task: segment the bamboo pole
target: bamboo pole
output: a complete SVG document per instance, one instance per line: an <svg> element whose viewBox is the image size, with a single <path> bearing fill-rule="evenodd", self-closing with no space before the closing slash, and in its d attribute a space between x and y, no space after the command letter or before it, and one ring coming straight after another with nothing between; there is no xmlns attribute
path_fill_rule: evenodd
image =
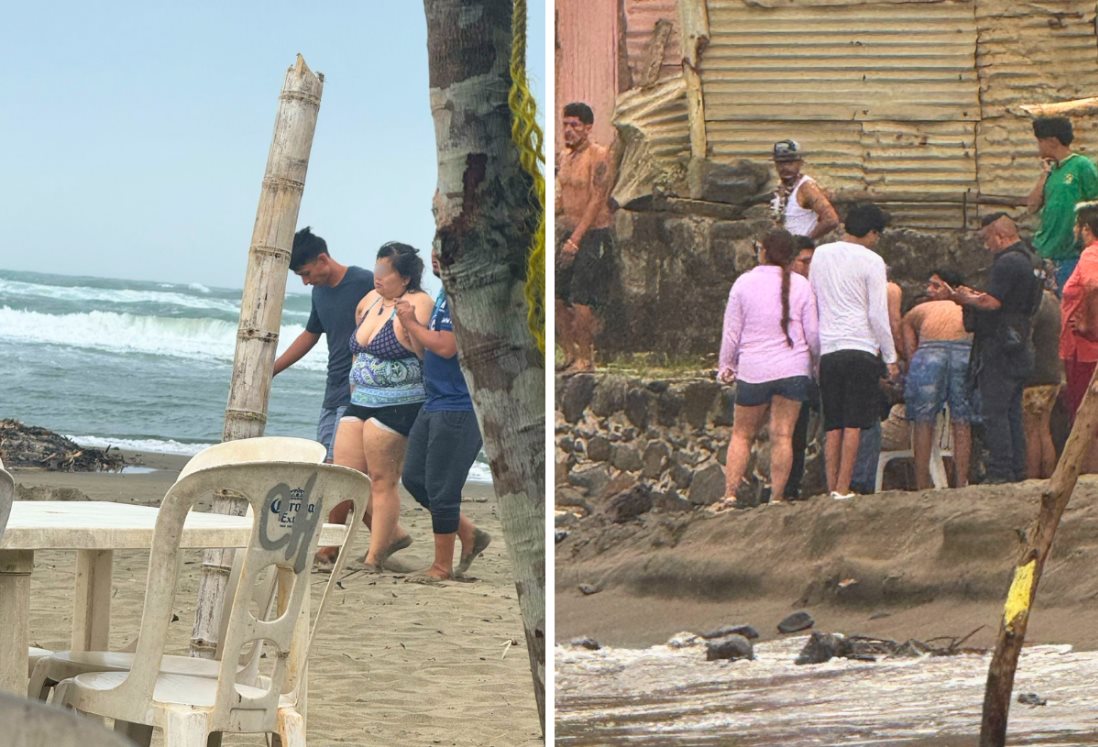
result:
<svg viewBox="0 0 1098 747"><path fill-rule="evenodd" d="M293 66L288 69L281 95L255 222L243 292L234 363L223 431L223 442L263 435L292 245L323 87L323 74L313 74L299 53ZM190 654L202 658L213 658L217 649L222 603L233 558L233 549L207 551L204 556ZM247 505L226 492L217 493L214 511L242 516Z"/></svg>
<svg viewBox="0 0 1098 747"><path fill-rule="evenodd" d="M1036 521L1027 531L1027 544L1018 561L1005 605L995 650L989 669L985 692L979 747L1002 747L1005 743L1007 722L1015 674L1027 627L1029 614L1058 525L1078 479L1082 461L1098 433L1098 377L1092 377L1062 455L1048 484L1041 497L1041 506Z"/></svg>

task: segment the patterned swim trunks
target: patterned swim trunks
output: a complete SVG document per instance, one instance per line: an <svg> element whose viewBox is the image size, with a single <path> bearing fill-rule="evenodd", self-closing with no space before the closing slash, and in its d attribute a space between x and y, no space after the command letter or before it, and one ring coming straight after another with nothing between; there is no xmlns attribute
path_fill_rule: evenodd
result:
<svg viewBox="0 0 1098 747"><path fill-rule="evenodd" d="M1032 418L1043 418L1050 412L1061 389L1061 385L1039 385L1024 388L1023 393L1023 414Z"/></svg>
<svg viewBox="0 0 1098 747"><path fill-rule="evenodd" d="M920 344L912 358L905 384L905 400L907 417L916 422L933 422L948 403L952 420L961 423L971 422L977 417L968 383L968 373L971 343L963 341L932 341Z"/></svg>

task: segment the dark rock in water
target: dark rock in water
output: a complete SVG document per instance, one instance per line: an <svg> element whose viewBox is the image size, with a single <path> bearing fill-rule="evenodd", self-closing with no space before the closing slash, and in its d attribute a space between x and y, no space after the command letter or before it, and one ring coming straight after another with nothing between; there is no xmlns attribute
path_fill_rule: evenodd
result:
<svg viewBox="0 0 1098 747"><path fill-rule="evenodd" d="M585 583L579 585L578 588L581 593L585 595L591 595L599 592L601 589L599 586L591 584Z"/></svg>
<svg viewBox="0 0 1098 747"><path fill-rule="evenodd" d="M622 523L635 518L649 511L654 506L650 488L643 484L637 484L630 490L617 494L607 501L605 511L606 516L614 523Z"/></svg>
<svg viewBox="0 0 1098 747"><path fill-rule="evenodd" d="M815 621L807 611L796 611L785 618L777 625L779 632L784 633L791 633L801 631L813 627Z"/></svg>
<svg viewBox="0 0 1098 747"><path fill-rule="evenodd" d="M742 624L740 625L726 625L710 631L701 633L701 637L705 639L716 639L731 635L739 635L751 640L759 639L759 633L750 625Z"/></svg>
<svg viewBox="0 0 1098 747"><path fill-rule="evenodd" d="M567 421L571 423L577 422L582 416L583 412L590 403L595 389L595 376L590 374L578 374L570 378L567 384L563 387L564 391L561 397L561 411Z"/></svg>
<svg viewBox="0 0 1098 747"><path fill-rule="evenodd" d="M594 639L589 637L578 637L571 640L570 643L571 647L582 648L594 651L601 649L601 645Z"/></svg>
<svg viewBox="0 0 1098 747"><path fill-rule="evenodd" d="M569 531L555 531L555 544L559 544L565 540L569 535Z"/></svg>
<svg viewBox="0 0 1098 747"><path fill-rule="evenodd" d="M611 449L609 440L603 436L597 435L588 440L586 446L586 451L588 459L597 462L602 462L609 461L611 454Z"/></svg>
<svg viewBox="0 0 1098 747"><path fill-rule="evenodd" d="M688 498L694 505L707 505L715 502L723 497L725 489L725 477L723 468L718 464L714 462L695 471L689 487Z"/></svg>
<svg viewBox="0 0 1098 747"><path fill-rule="evenodd" d="M832 634L817 632L813 632L795 661L795 665L802 665L822 663L827 661L834 657L846 657L852 653L852 647L845 637L840 634Z"/></svg>
<svg viewBox="0 0 1098 747"><path fill-rule="evenodd" d="M1021 704L1037 706L1043 706L1047 704L1047 700L1038 696L1036 693L1023 693L1018 696L1017 701Z"/></svg>
<svg viewBox="0 0 1098 747"><path fill-rule="evenodd" d="M721 660L754 659L753 645L747 638L741 635L730 635L725 637L709 641L706 648L706 661Z"/></svg>

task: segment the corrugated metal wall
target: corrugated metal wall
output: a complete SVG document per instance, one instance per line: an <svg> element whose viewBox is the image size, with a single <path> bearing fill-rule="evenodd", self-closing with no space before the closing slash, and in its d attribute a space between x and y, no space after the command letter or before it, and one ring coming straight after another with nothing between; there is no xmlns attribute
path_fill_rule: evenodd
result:
<svg viewBox="0 0 1098 747"><path fill-rule="evenodd" d="M558 152L562 146L560 138L560 111L565 104L574 101L583 101L591 106L595 114L594 139L604 145L612 142L615 135L612 118L618 88L617 73L619 41L618 0L556 0L556 62L556 111Z"/></svg>
<svg viewBox="0 0 1098 747"><path fill-rule="evenodd" d="M708 148L717 160L767 159L771 143L786 136L799 140L809 151L807 169L833 191L892 195L898 203L893 210L914 225L960 224L964 216L964 194L976 188L976 129L980 114L979 89L975 66L977 31L972 2L866 3L802 2L763 8L756 0L709 0L710 41L701 65Z"/></svg>
<svg viewBox="0 0 1098 747"><path fill-rule="evenodd" d="M981 189L986 194L1025 195L1031 189L1038 175L1037 151L1029 118L1017 109L1019 104L1051 103L1098 95L1098 52L1095 35L1095 3L1066 0L1044 0L1040 3L1005 0L977 0L976 8L980 34L976 63L979 76L983 118L977 129L977 159ZM1073 118L1076 132L1074 149L1092 156L1098 149L1098 129L1093 118Z"/></svg>
<svg viewBox="0 0 1098 747"><path fill-rule="evenodd" d="M671 32L666 44L663 62L658 79L662 80L680 76L681 72L681 43L679 31L679 20L676 0L625 0L624 5L626 29L625 34L629 65L634 81L638 80L643 73L642 69L647 49L658 21L665 20L671 23Z"/></svg>

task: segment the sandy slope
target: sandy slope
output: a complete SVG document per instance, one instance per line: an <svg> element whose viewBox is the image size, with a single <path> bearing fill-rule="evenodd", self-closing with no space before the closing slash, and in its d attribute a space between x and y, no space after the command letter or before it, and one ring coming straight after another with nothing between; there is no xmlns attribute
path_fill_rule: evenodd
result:
<svg viewBox="0 0 1098 747"><path fill-rule="evenodd" d="M405 583L397 576L366 577L360 574L348 578L329 606L310 666L309 744L322 745L535 745L541 743L524 637L506 550L490 486L468 486L464 508L474 521L492 534L495 541L470 572L477 580L434 588ZM150 503L161 498L185 459L144 454L145 464L161 469L149 474L67 474L20 471L14 477L23 486L76 488L92 499ZM39 552L32 581L31 638L36 645L55 649L66 645L71 623L73 553ZM115 554L112 645L123 645L135 633L144 593L146 554L124 550ZM415 539L415 545L396 556L414 568L428 566L432 552L430 516L405 495L402 521ZM172 646L184 649L189 641L200 554L188 553L176 605L179 620L171 625ZM225 745L261 745L262 739L257 735L226 738ZM319 576L314 576L314 605L323 589ZM370 538L365 531L357 539L361 556Z"/></svg>
<svg viewBox="0 0 1098 747"><path fill-rule="evenodd" d="M808 502L719 515L650 513L632 523L613 525L598 516L582 520L557 548L556 640L587 634L607 644L633 647L661 643L678 631L709 629L725 623L752 623L766 639L776 636L776 622L795 609L808 609L816 618L816 629L904 639L962 635L985 625L971 643L985 646L993 643L1011 574L1020 549L1021 533L1036 516L1042 483L1032 482L1014 486L974 487L962 490L879 494L841 503L820 496ZM1083 477L1064 516L1030 621L1027 642L1060 642L1098 649L1098 477ZM602 591L586 597L576 589L581 582L600 586Z"/></svg>

